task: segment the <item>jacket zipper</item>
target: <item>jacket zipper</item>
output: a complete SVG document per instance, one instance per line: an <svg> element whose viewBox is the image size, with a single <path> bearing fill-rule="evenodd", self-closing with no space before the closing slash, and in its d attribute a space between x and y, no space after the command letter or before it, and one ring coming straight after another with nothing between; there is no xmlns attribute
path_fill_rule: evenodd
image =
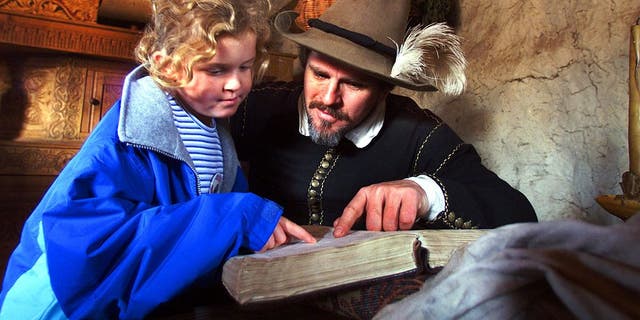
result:
<svg viewBox="0 0 640 320"><path fill-rule="evenodd" d="M150 146L139 144L128 142L125 143L129 146L130 146L138 148L143 149L149 150L166 156L173 159L180 161L186 164L191 170L195 178L196 182L196 193L198 196L201 195L200 189L201 185L198 175L194 167L192 166L184 159Z"/></svg>

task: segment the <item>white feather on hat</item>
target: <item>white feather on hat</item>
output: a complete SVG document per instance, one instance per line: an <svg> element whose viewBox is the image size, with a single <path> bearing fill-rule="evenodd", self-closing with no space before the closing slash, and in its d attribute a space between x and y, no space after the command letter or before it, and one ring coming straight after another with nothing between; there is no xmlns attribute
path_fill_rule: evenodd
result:
<svg viewBox="0 0 640 320"><path fill-rule="evenodd" d="M390 76L399 79L416 83L434 83L444 94L457 95L463 92L466 82L464 71L466 67L466 60L460 48L460 41L449 26L444 23L438 23L425 26L416 26L410 29L402 44L398 46L396 58L392 68Z"/></svg>

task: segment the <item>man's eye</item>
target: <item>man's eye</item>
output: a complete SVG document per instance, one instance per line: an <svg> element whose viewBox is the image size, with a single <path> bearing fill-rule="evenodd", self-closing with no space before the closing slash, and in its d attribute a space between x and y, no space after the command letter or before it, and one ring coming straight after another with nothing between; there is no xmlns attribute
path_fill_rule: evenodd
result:
<svg viewBox="0 0 640 320"><path fill-rule="evenodd" d="M314 75L315 73L316 78L322 79L326 79L330 77L327 74L315 72Z"/></svg>
<svg viewBox="0 0 640 320"><path fill-rule="evenodd" d="M350 82L346 84L351 88L359 90L365 88L366 86L365 84L354 82Z"/></svg>

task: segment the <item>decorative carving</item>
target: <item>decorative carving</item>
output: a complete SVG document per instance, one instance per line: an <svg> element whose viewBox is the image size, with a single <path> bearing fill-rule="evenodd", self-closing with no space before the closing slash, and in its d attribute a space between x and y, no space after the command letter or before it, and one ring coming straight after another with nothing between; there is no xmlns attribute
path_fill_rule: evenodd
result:
<svg viewBox="0 0 640 320"><path fill-rule="evenodd" d="M13 59L12 63L20 65L9 68L11 87L3 97L0 107L0 140L28 142L45 141L67 142L84 140L110 107L120 96L124 76L134 66L129 63L107 62L64 55L26 55L25 59ZM99 103L93 106L92 98Z"/></svg>
<svg viewBox="0 0 640 320"><path fill-rule="evenodd" d="M74 65L74 60L68 60L57 70L55 80L56 84L53 94L53 104L51 108L51 113L52 121L47 130L50 138L57 140L62 139L75 139L79 138L79 122L81 110L81 106L77 107L77 102L81 101L85 79L80 71Z"/></svg>
<svg viewBox="0 0 640 320"><path fill-rule="evenodd" d="M96 22L98 13L99 0L0 0L0 9L34 15L51 17L60 19L85 22Z"/></svg>
<svg viewBox="0 0 640 320"><path fill-rule="evenodd" d="M35 48L40 48L77 53L100 57L117 58L132 61L135 47L141 35L139 32L123 29L118 29L96 25L64 23L56 20L15 15L8 14L0 12L0 43L5 43L13 45Z"/></svg>
<svg viewBox="0 0 640 320"><path fill-rule="evenodd" d="M75 154L79 148L63 148L29 147L17 145L15 146L0 146L0 151L3 155L0 159L0 175L7 175L19 172L23 175L57 175L60 171Z"/></svg>
<svg viewBox="0 0 640 320"><path fill-rule="evenodd" d="M50 104L51 95L50 82L48 78L49 73L44 70L38 69L34 69L25 73L24 78L24 87L25 91L28 96L29 105L26 106L25 119L25 124L32 126L43 126L44 115L41 110L41 106L46 106Z"/></svg>

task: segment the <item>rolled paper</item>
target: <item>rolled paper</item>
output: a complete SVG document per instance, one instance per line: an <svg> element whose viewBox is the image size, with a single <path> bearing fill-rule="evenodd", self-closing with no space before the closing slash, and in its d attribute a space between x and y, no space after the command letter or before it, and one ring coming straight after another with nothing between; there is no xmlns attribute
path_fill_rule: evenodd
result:
<svg viewBox="0 0 640 320"><path fill-rule="evenodd" d="M640 70L638 63L640 59L640 18L635 25L631 27L631 36L629 56L629 120L628 136L629 150L629 159L630 171L637 176L640 176L640 88L638 81Z"/></svg>

